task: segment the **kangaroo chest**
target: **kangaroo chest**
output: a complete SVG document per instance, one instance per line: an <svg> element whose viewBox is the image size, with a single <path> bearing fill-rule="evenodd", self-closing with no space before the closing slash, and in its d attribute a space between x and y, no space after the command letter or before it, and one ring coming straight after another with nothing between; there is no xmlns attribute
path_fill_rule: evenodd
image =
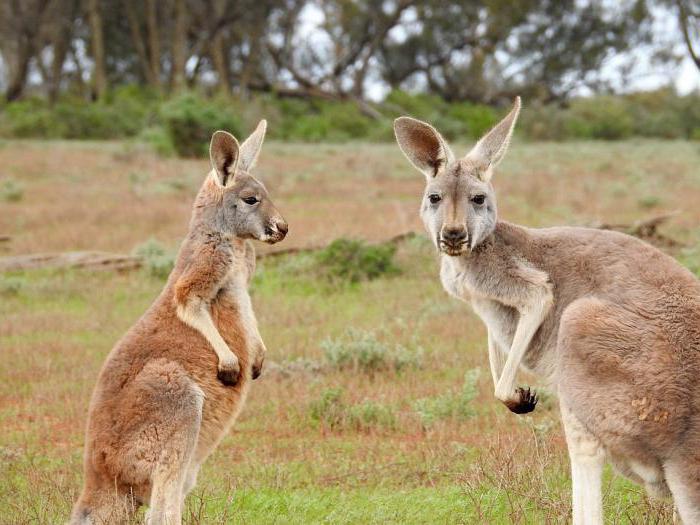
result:
<svg viewBox="0 0 700 525"><path fill-rule="evenodd" d="M245 262L241 258L234 255L231 266L222 283L212 308L217 314L217 326L222 336L234 353L239 354L240 350L248 351L255 334L256 320L248 288L249 275Z"/></svg>
<svg viewBox="0 0 700 525"><path fill-rule="evenodd" d="M489 332L503 352L507 352L511 345L513 337L519 318L517 310L490 298L480 292L465 265L458 260L452 258L442 257L440 277L443 287L452 296L462 301L470 303L474 311L488 328Z"/></svg>

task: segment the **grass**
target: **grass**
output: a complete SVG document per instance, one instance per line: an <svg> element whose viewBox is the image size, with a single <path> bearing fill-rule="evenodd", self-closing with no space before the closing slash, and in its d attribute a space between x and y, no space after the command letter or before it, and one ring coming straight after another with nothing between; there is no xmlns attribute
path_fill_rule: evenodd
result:
<svg viewBox="0 0 700 525"><path fill-rule="evenodd" d="M547 398L530 417L513 416L494 400L487 365L485 331L468 306L448 298L441 288L433 249L423 236L399 244L391 260L397 270L341 286L328 281L314 254L306 253L261 259L253 285L253 301L270 360L286 372L269 373L256 382L239 421L201 471L197 488L187 502L187 523L341 523L562 523L570 518L570 487L567 456L554 398ZM159 272L114 272L79 270L35 270L0 274L0 524L63 523L80 488L84 423L88 400L100 367L111 347L152 302L164 283ZM160 240L154 257L172 252L184 234L193 196L207 169L206 162L161 160L145 150L122 156L122 145L40 142L7 142L0 152L4 172L23 186L23 200L0 202L0 233L13 236L5 254L81 249L100 249L126 253L152 238ZM494 179L502 217L533 226L634 221L651 212L682 211L664 230L689 245L675 255L696 272L700 266L697 227L700 222L700 149L690 142L638 142L517 145ZM281 248L324 244L341 237L377 241L408 230L421 230L416 211L423 183L392 146L355 145L304 146L272 143L264 150L259 170L292 229ZM640 488L605 471L606 523L669 523L670 505L648 501ZM344 425L333 426L311 416L314 406L336 389ZM416 358L415 365L394 367L397 348ZM170 179L178 181L174 191L159 191ZM135 184L129 173L145 173Z"/></svg>

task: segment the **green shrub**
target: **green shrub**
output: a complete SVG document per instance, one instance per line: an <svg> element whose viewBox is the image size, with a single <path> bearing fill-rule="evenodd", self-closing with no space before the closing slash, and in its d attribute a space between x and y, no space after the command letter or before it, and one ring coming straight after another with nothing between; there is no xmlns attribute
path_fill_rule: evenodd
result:
<svg viewBox="0 0 700 525"><path fill-rule="evenodd" d="M332 430L347 430L368 431L379 428L392 429L396 427L396 418L392 409L374 401L366 400L359 404L349 405L343 401L343 390L339 388L332 388L323 391L319 399L312 402L309 407L309 415L312 422Z"/></svg>
<svg viewBox="0 0 700 525"><path fill-rule="evenodd" d="M371 280L382 276L396 274L400 271L393 261L397 246L390 244L370 245L360 240L344 239L340 238L334 241L325 248L317 252L316 259L323 274L330 279L354 283L364 280Z"/></svg>
<svg viewBox="0 0 700 525"><path fill-rule="evenodd" d="M6 276L0 275L0 296L14 296L18 295L25 284L25 280L20 277Z"/></svg>
<svg viewBox="0 0 700 525"><path fill-rule="evenodd" d="M135 247L132 253L134 256L139 257L143 260L143 265L146 270L151 276L163 279L167 278L171 272L174 266L175 259L173 254L168 252L156 239L150 239L149 240Z"/></svg>
<svg viewBox="0 0 700 525"><path fill-rule="evenodd" d="M176 151L170 136L166 130L161 126L153 126L144 129L138 136L138 140L147 144L158 154L165 157L168 157L176 155Z"/></svg>
<svg viewBox="0 0 700 525"><path fill-rule="evenodd" d="M478 380L480 373L480 369L476 368L469 371L465 374L462 390L458 392L451 391L438 396L419 399L413 402L413 408L419 417L424 428L429 428L437 421L446 419L465 420L474 416L475 412L471 404L477 393Z"/></svg>
<svg viewBox="0 0 700 525"><path fill-rule="evenodd" d="M570 136L577 138L613 140L627 138L633 133L634 123L628 106L623 98L608 96L601 96L592 98L580 98L572 101L566 125Z"/></svg>
<svg viewBox="0 0 700 525"><path fill-rule="evenodd" d="M13 179L8 179L0 183L0 200L7 202L17 202L23 199L24 192L24 188L22 184L18 182Z"/></svg>
<svg viewBox="0 0 700 525"><path fill-rule="evenodd" d="M3 113L2 123L4 136L19 138L62 138L67 130L65 124L57 120L55 113L50 109L45 101L33 98L7 104Z"/></svg>
<svg viewBox="0 0 700 525"><path fill-rule="evenodd" d="M399 372L407 368L418 368L422 365L423 352L421 348L410 350L400 344L390 345L379 340L374 333L350 328L341 338L324 340L321 345L326 360L331 367L340 370L352 370L372 374L382 371L390 370Z"/></svg>
<svg viewBox="0 0 700 525"><path fill-rule="evenodd" d="M161 110L161 118L175 152L182 157L203 157L207 155L211 136L215 130L225 130L241 138L241 123L225 101L207 100L200 97L193 93L187 93L177 97L164 105Z"/></svg>

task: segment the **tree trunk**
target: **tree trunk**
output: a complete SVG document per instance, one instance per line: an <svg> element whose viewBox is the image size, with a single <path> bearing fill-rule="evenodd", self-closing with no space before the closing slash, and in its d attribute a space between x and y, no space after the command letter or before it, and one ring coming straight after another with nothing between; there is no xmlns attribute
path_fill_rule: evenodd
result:
<svg viewBox="0 0 700 525"><path fill-rule="evenodd" d="M17 49L15 60L11 64L8 60L9 77L8 86L6 93L6 97L7 101L13 101L19 99L23 94L26 82L31 54L29 44L25 42L21 42Z"/></svg>
<svg viewBox="0 0 700 525"><path fill-rule="evenodd" d="M229 94L231 90L229 78L228 56L225 49L223 35L219 32L210 43L210 54L216 71L218 76L218 89L224 93Z"/></svg>
<svg viewBox="0 0 700 525"><path fill-rule="evenodd" d="M107 82L105 66L105 55L102 18L99 6L99 0L88 0L88 13L91 35L93 62L94 60L93 73L93 87L95 96L98 100L102 100L106 94L108 85Z"/></svg>
<svg viewBox="0 0 700 525"><path fill-rule="evenodd" d="M146 83L152 86L156 85L156 81L153 75L153 70L149 62L146 46L142 37L140 24L137 13L134 7L132 0L125 0L124 7L129 24L132 37L132 42L136 51L137 55Z"/></svg>
<svg viewBox="0 0 700 525"><path fill-rule="evenodd" d="M146 0L148 39L151 77L154 87L160 88L160 45L158 28L157 5L155 0Z"/></svg>
<svg viewBox="0 0 700 525"><path fill-rule="evenodd" d="M57 99L60 93L60 89L63 71L63 66L67 56L69 48L71 36L71 24L64 21L61 22L61 26L56 29L52 39L52 47L53 53L48 90L49 101L53 104Z"/></svg>
<svg viewBox="0 0 700 525"><path fill-rule="evenodd" d="M684 4L683 0L677 0L677 4L679 11L679 23L685 44L691 58L698 69L700 70L700 55L695 51L690 32L689 26L693 27L691 21L694 17L692 13L688 12Z"/></svg>
<svg viewBox="0 0 700 525"><path fill-rule="evenodd" d="M186 25L187 19L185 0L175 0L175 24L172 45L172 88L176 91L180 90L185 87L186 75L186 63L187 29Z"/></svg>

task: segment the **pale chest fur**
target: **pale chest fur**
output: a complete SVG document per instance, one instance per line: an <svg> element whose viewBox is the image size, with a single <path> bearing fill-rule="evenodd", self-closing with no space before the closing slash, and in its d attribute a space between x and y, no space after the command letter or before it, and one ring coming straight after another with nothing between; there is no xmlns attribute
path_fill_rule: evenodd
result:
<svg viewBox="0 0 700 525"><path fill-rule="evenodd" d="M238 317L240 327L243 332L243 337L246 342L247 350L251 351L257 336L257 323L252 304L248 288L249 281L252 276L250 274L253 270L247 262L245 253L237 251L233 254L232 262L221 287L221 292L225 297L227 307L234 311Z"/></svg>
<svg viewBox="0 0 700 525"><path fill-rule="evenodd" d="M474 311L482 321L502 352L507 353L510 348L519 317L518 313L515 309L490 298L480 291L470 273L460 259L449 257L442 257L440 276L443 287L451 296L471 304Z"/></svg>

